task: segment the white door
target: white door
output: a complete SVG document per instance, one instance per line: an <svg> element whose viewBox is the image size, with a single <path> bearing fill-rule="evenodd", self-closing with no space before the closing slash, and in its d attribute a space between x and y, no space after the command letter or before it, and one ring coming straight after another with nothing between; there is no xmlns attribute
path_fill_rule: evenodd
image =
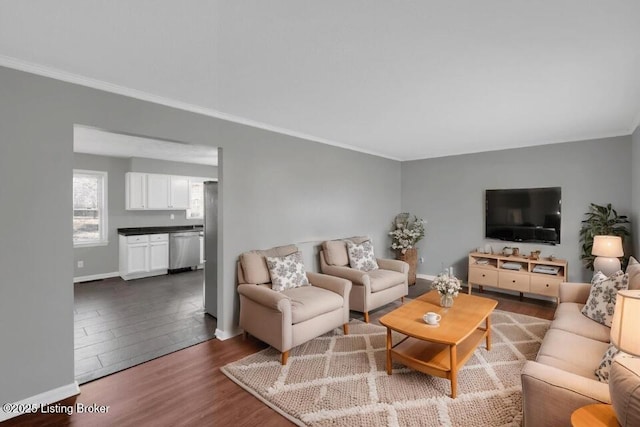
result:
<svg viewBox="0 0 640 427"><path fill-rule="evenodd" d="M127 245L127 275L136 273L147 272L149 271L148 259L149 243L139 243L137 244L131 244Z"/></svg>
<svg viewBox="0 0 640 427"><path fill-rule="evenodd" d="M135 209L145 209L146 193L146 173L127 172L126 175L126 209L132 210Z"/></svg>
<svg viewBox="0 0 640 427"><path fill-rule="evenodd" d="M170 194L169 207L173 209L189 209L189 178L180 176L170 176Z"/></svg>
<svg viewBox="0 0 640 427"><path fill-rule="evenodd" d="M169 175L151 174L147 174L147 208L152 209L165 209L169 208Z"/></svg>
<svg viewBox="0 0 640 427"><path fill-rule="evenodd" d="M168 269L169 265L169 245L167 241L162 242L153 242L149 244L150 252L150 271L160 270L164 270Z"/></svg>

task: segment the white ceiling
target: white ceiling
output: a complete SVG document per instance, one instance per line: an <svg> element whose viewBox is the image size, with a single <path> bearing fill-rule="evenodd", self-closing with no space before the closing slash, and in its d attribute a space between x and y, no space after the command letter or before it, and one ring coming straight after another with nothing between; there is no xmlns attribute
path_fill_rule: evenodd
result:
<svg viewBox="0 0 640 427"><path fill-rule="evenodd" d="M403 160L630 134L637 126L640 116L640 0L559 0L551 1L493 0L424 1L343 0L304 1L296 0L192 1L144 0L121 2L90 0L12 0L0 2L0 64L52 76L311 139Z"/></svg>
<svg viewBox="0 0 640 427"><path fill-rule="evenodd" d="M218 162L217 148L213 147L173 142L109 132L82 126L74 126L74 152L107 156L128 158L137 157L206 165L217 166Z"/></svg>

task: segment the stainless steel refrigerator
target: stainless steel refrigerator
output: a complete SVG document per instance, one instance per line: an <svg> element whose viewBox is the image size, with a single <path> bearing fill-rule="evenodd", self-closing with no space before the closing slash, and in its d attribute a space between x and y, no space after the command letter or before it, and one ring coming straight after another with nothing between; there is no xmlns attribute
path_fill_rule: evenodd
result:
<svg viewBox="0 0 640 427"><path fill-rule="evenodd" d="M213 181L208 181L204 183L204 253L205 261L204 266L205 270L204 299L204 308L207 313L217 318L217 295L218 271L217 267L218 247L218 183Z"/></svg>

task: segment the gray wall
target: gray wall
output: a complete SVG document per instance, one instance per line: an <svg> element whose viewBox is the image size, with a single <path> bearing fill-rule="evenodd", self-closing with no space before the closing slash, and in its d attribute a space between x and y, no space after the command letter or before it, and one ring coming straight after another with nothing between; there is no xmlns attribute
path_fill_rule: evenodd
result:
<svg viewBox="0 0 640 427"><path fill-rule="evenodd" d="M568 260L570 279L575 281L590 280L591 274L584 269L580 260L579 229L590 202L601 204L612 203L620 213L631 213L631 136L549 145L406 162L402 163L402 210L410 212L428 220L426 237L419 245L419 252L426 260L418 269L420 273L434 275L441 271L441 266L454 265L454 273L467 280L467 254L473 249L488 242L495 250L515 244L496 240L484 240L484 189L541 187L562 186L561 245L517 244L524 253L539 248L544 256L551 254Z"/></svg>
<svg viewBox="0 0 640 427"><path fill-rule="evenodd" d="M0 67L0 218L0 269L3 283L0 287L1 403L20 400L73 382L73 260L71 207L73 158L73 125L79 124L111 131L221 147L220 188L220 234L218 328L227 333L236 328L238 298L235 289L235 261L242 251L292 242L304 242L357 234L373 235L379 254L386 250L388 224L400 208L400 163L253 128Z"/></svg>
<svg viewBox="0 0 640 427"><path fill-rule="evenodd" d="M186 219L186 211L131 211L125 210L125 174L130 171L217 178L217 167L141 158L121 158L75 153L73 157L73 168L82 169L104 171L108 172L108 238L109 242L108 246L82 247L74 249L74 277L89 276L117 272L119 268L118 261L118 228L131 227L183 225L203 224L203 220ZM78 268L76 263L81 260L85 263L83 268ZM176 219L170 220L170 214L174 214Z"/></svg>
<svg viewBox="0 0 640 427"><path fill-rule="evenodd" d="M636 258L639 258L640 252L640 230L639 232L640 220L640 125L632 135L632 174L631 178L632 186L632 196L631 194L632 208L631 220L633 226L632 230L633 240L633 253Z"/></svg>

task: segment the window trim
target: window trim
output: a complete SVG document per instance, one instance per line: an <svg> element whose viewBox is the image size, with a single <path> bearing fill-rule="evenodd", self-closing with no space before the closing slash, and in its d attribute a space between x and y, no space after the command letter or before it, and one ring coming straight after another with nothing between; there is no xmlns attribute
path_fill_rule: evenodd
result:
<svg viewBox="0 0 640 427"><path fill-rule="evenodd" d="M100 236L98 240L76 242L72 234L73 246L75 248L83 248L90 247L107 246L109 243L108 237L109 233L108 226L108 172L102 171L79 169L73 169L73 178L77 175L80 176L96 177L101 178L102 185L98 195L99 224ZM73 217L73 198L72 200L72 219Z"/></svg>

